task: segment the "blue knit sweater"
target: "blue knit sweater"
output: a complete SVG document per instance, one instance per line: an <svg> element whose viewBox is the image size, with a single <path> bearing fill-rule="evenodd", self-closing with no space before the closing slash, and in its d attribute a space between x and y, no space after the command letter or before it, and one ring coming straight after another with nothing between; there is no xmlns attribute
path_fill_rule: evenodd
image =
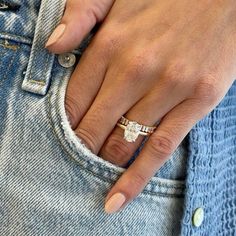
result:
<svg viewBox="0 0 236 236"><path fill-rule="evenodd" d="M182 235L203 235L222 236L224 235L231 236L236 236L236 80L224 98L216 108L193 127L189 134L189 154L187 166L186 193L184 207L184 216L182 220ZM194 210L201 206L204 210L204 224L198 228L192 226L192 217Z"/></svg>

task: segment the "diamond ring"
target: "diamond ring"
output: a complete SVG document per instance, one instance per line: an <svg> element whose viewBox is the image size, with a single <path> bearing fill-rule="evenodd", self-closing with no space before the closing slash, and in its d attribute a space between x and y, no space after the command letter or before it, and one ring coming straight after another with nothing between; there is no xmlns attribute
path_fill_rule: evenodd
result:
<svg viewBox="0 0 236 236"><path fill-rule="evenodd" d="M123 116L122 116L117 123L117 127L118 126L125 130L124 133L124 139L129 142L135 142L139 134L142 135L146 136L152 134L156 128L156 126L147 126L140 124L135 121L131 121L126 118Z"/></svg>

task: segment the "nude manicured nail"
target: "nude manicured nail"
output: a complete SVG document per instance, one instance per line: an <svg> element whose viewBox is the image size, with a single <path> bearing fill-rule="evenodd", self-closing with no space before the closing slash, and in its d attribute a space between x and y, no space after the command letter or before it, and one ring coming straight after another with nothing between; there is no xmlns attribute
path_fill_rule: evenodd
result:
<svg viewBox="0 0 236 236"><path fill-rule="evenodd" d="M46 47L47 47L55 43L63 34L65 30L66 26L65 24L61 24L59 25L58 25L56 29L53 32L49 38L45 46Z"/></svg>
<svg viewBox="0 0 236 236"><path fill-rule="evenodd" d="M124 195L120 193L117 193L115 194L107 201L105 205L105 209L106 213L113 213L119 210L122 205L125 201L126 199Z"/></svg>

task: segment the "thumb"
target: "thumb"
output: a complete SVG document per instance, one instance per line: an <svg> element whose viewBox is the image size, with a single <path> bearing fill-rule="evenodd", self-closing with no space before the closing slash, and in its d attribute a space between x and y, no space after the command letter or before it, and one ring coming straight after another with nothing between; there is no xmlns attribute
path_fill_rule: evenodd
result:
<svg viewBox="0 0 236 236"><path fill-rule="evenodd" d="M115 0L99 0L101 1L94 0L90 0L86 1L82 0L67 0L66 5L65 11L60 23L53 32L49 38L45 46L48 50L54 53L58 54L71 51L79 46L84 37L90 32L97 22L102 21L106 16L114 1Z"/></svg>

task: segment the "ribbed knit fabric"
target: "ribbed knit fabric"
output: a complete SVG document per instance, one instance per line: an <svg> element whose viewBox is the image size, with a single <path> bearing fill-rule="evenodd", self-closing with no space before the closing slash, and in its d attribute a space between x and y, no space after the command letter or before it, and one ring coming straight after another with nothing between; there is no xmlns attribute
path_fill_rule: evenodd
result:
<svg viewBox="0 0 236 236"><path fill-rule="evenodd" d="M182 235L224 236L236 236L236 80L224 98L216 108L209 114L195 125L189 134L189 154L187 166L186 193L184 209L184 216L182 222ZM204 210L204 220L200 227L196 227L192 225L192 214L197 207L202 207Z"/></svg>

